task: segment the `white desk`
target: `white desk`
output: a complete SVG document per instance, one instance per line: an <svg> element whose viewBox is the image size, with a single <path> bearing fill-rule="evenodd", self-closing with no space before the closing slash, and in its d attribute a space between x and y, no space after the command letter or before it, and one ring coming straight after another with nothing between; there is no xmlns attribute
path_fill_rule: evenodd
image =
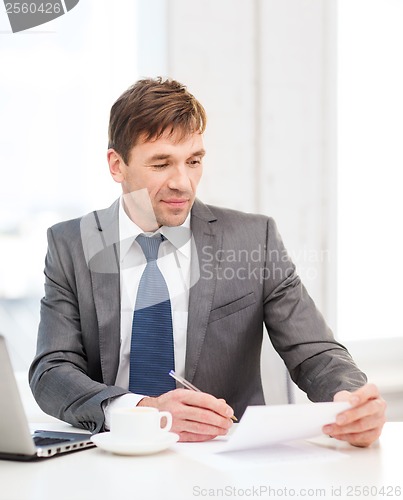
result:
<svg viewBox="0 0 403 500"><path fill-rule="evenodd" d="M277 463L270 460L254 464L239 457L239 464L228 468L217 468L212 465L183 454L180 443L159 454L140 457L126 457L109 454L96 448L32 463L0 461L0 500L119 500L146 499L187 500L201 498L296 498L305 496L311 498L371 499L378 498L383 500L403 498L402 460L403 438L403 423L387 423L379 443L368 449L359 449L325 437L316 440L315 448L320 448L331 456L326 459L306 458Z"/></svg>

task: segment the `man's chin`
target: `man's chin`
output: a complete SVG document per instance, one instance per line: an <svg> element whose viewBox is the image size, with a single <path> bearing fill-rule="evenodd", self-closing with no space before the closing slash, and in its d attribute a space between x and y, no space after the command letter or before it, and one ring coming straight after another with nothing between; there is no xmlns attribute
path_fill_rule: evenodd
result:
<svg viewBox="0 0 403 500"><path fill-rule="evenodd" d="M157 217L158 224L161 226L173 227L180 226L184 223L189 213L187 210L186 212L176 213L178 214L161 215L161 217Z"/></svg>

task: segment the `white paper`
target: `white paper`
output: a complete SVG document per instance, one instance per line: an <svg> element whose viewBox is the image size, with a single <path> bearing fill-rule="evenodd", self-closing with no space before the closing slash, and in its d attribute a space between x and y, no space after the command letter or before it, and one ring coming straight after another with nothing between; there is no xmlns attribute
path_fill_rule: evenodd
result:
<svg viewBox="0 0 403 500"><path fill-rule="evenodd" d="M248 470L256 470L257 467L287 463L303 462L316 460L322 463L326 460L333 460L345 458L343 454L333 449L328 449L322 446L318 446L307 441L294 441L285 443L273 444L253 449L237 450L224 453L217 453L218 448L228 439L222 438L218 438L211 441L199 443L177 443L172 448L177 452L212 468L234 472L241 469L243 473Z"/></svg>
<svg viewBox="0 0 403 500"><path fill-rule="evenodd" d="M215 452L221 452L259 448L284 442L313 437L322 434L322 427L327 424L334 423L337 415L351 406L346 402L331 402L327 403L318 403L264 406L248 406L240 422L236 424L234 431L227 441L223 441L216 447Z"/></svg>

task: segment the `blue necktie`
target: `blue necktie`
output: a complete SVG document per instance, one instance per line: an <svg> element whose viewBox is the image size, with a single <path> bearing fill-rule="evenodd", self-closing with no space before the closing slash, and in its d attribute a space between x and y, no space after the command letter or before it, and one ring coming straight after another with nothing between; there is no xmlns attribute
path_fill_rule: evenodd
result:
<svg viewBox="0 0 403 500"><path fill-rule="evenodd" d="M130 360L129 391L149 396L157 396L176 388L175 382L169 375L169 371L174 369L174 352L171 304L168 289L164 278L157 265L157 260L159 247L164 237L160 234L156 237L147 237L143 235L139 235L136 240L140 245L147 260L147 264L140 280L133 317Z"/></svg>

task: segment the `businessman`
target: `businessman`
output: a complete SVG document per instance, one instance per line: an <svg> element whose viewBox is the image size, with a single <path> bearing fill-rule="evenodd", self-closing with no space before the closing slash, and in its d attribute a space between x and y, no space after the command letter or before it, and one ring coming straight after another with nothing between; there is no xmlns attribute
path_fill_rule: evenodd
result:
<svg viewBox="0 0 403 500"><path fill-rule="evenodd" d="M206 113L201 105L180 82L158 78L140 80L120 96L111 109L107 158L112 178L122 186L122 196L107 209L96 211L81 218L58 224L48 230L48 249L45 265L45 295L42 300L37 353L30 370L30 383L34 396L43 410L61 419L94 432L108 430L111 411L116 407L143 405L170 411L173 416L173 431L179 433L181 441L203 441L228 432L234 413L239 419L248 405L264 404L260 372L261 345L264 324L275 348L284 361L295 383L314 401L347 400L353 407L338 416L337 422L324 428L325 433L358 446L368 446L379 437L385 418L385 404L376 386L366 383L366 377L356 366L345 348L337 342L298 277L271 218L206 205L196 198L196 190L202 175ZM194 392L177 387L168 373L172 368L203 391Z"/></svg>

